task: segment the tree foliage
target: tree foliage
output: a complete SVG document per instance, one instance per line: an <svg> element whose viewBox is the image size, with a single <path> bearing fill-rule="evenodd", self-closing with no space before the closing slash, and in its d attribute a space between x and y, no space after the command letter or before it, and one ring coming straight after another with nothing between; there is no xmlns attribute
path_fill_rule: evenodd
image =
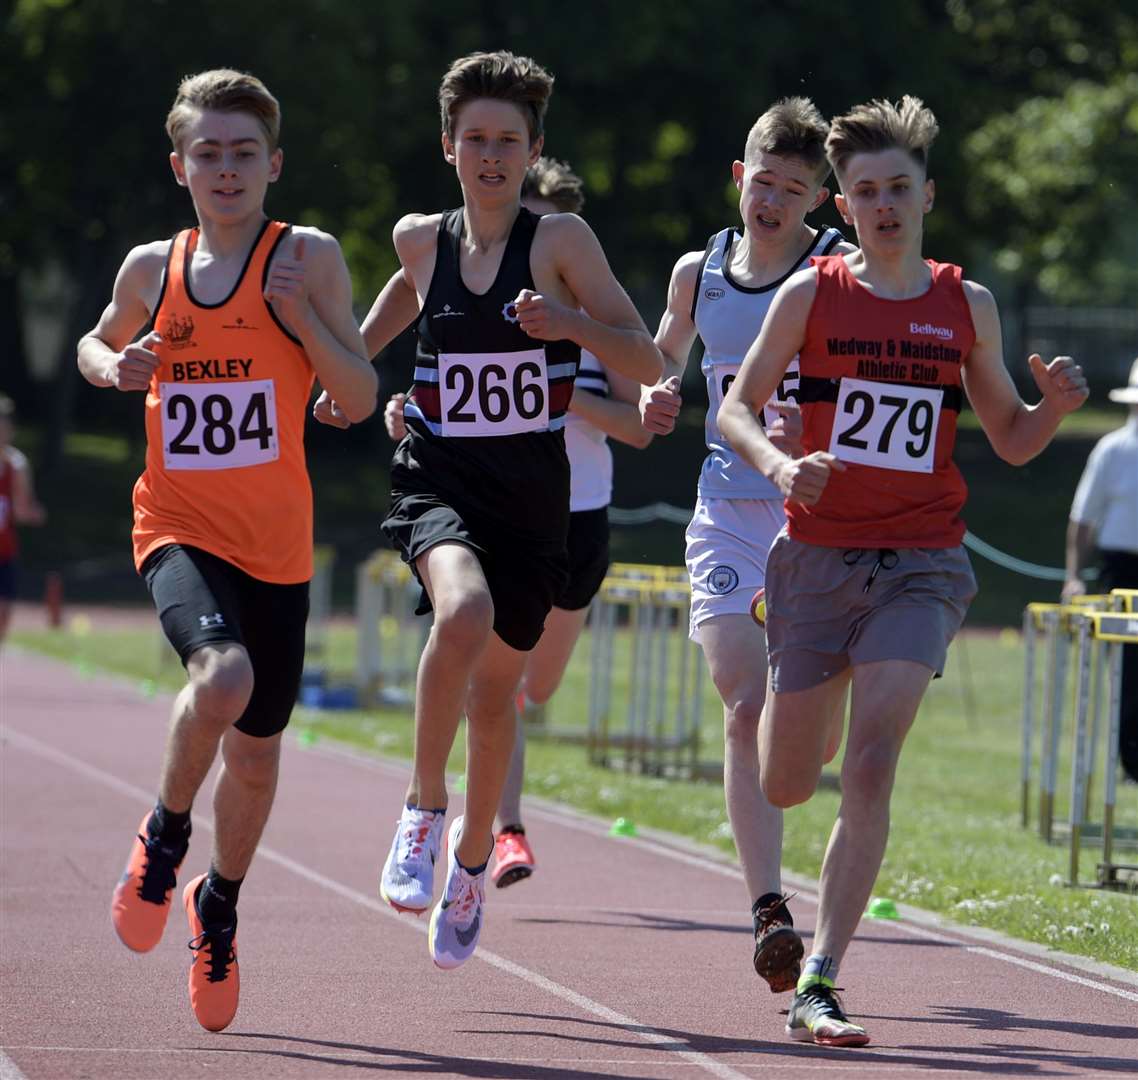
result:
<svg viewBox="0 0 1138 1080"><path fill-rule="evenodd" d="M515 5L466 0L439 5L420 0L204 0L190 5L168 0L15 0L0 48L0 87L5 103L0 152L8 166L0 175L0 304L13 305L15 276L63 265L77 285L65 318L69 341L93 323L123 256L134 244L172 233L191 219L191 206L171 181L163 120L181 75L223 65L255 71L283 102L285 169L267 207L277 217L320 225L339 236L353 272L359 306L364 307L395 266L389 231L401 213L455 205L458 187L440 155L435 89L449 59L472 50L505 47L537 57L558 79L547 123L547 151L571 162L587 181L587 215L650 325L660 310L672 262L736 216L729 170L756 115L778 96L806 92L830 115L866 98L918 94L938 112L943 130L932 160L939 202L928 224L928 250L938 258L1000 268L1024 295L1121 300L1134 287L1134 185L1138 27L1118 5L1071 5L1061 0L868 0L849 10L823 0L723 5L713 14L696 5L537 0ZM101 404L111 423L126 405ZM818 221L837 223L828 205Z"/></svg>

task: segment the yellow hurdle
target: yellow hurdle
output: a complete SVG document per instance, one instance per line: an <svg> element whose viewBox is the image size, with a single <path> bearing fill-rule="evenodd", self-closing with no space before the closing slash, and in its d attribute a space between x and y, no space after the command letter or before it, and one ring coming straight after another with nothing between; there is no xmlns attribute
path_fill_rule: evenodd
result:
<svg viewBox="0 0 1138 1080"><path fill-rule="evenodd" d="M1070 814L1069 884L1079 885L1079 857L1089 795L1088 783L1095 767L1097 722L1088 723L1092 697L1098 696L1092 685L1105 661L1109 672L1109 700L1104 761L1103 858L1098 866L1097 883L1100 887L1120 887L1119 871L1138 872L1138 865L1115 863L1114 858L1115 812L1119 763L1122 649L1124 645L1138 645L1138 613L1132 606L1137 590L1116 590L1111 594L1115 611L1074 610L1067 618L1077 643L1077 668L1075 730L1075 759L1073 763Z"/></svg>

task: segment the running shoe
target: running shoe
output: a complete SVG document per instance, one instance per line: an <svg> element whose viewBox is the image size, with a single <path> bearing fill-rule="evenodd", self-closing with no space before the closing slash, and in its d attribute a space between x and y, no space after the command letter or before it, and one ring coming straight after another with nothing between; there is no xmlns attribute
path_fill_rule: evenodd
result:
<svg viewBox="0 0 1138 1080"><path fill-rule="evenodd" d="M753 962L757 974L765 980L774 994L794 990L801 973L801 960L805 952L802 941L795 928L787 906L788 896L770 894L773 899L753 912L755 924L755 943Z"/></svg>
<svg viewBox="0 0 1138 1080"><path fill-rule="evenodd" d="M147 830L152 814L148 813L143 819L133 843L125 870L113 893L111 909L112 922L116 932L125 945L136 952L148 952L161 940L171 906L171 895L176 885L176 873L188 849L188 840L177 846L165 845Z"/></svg>
<svg viewBox="0 0 1138 1080"><path fill-rule="evenodd" d="M429 928L429 950L436 965L443 969L455 969L471 957L477 945L483 920L485 872L475 875L469 873L457 862L456 851L462 828L463 817L459 816L451 825L448 835L448 873L442 897L432 913Z"/></svg>
<svg viewBox="0 0 1138 1080"><path fill-rule="evenodd" d="M222 929L208 929L203 926L196 904L197 895L207 875L201 874L188 883L182 894L191 936L188 946L193 955L188 977L190 1005L201 1027L217 1033L230 1025L237 1011L239 994L239 969L236 950L236 915L232 925Z"/></svg>
<svg viewBox="0 0 1138 1080"><path fill-rule="evenodd" d="M383 900L398 911L420 915L430 907L433 897L434 868L439 854L445 812L434 812L404 806L381 877L380 894Z"/></svg>
<svg viewBox="0 0 1138 1080"><path fill-rule="evenodd" d="M797 991L791 1003L785 1032L796 1041L811 1042L821 1045L845 1047L860 1047L868 1044L870 1040L864 1028L851 1022L845 1014L835 988L828 980L818 980Z"/></svg>
<svg viewBox="0 0 1138 1080"><path fill-rule="evenodd" d="M497 888L504 888L528 877L532 874L536 864L532 850L524 833L502 830L496 838L494 854L495 864L491 874L491 879Z"/></svg>

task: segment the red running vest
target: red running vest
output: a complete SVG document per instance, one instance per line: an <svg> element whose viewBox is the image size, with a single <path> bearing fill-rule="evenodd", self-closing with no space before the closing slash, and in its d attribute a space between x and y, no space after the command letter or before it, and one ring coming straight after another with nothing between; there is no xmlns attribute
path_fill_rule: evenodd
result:
<svg viewBox="0 0 1138 1080"><path fill-rule="evenodd" d="M5 563L16 557L18 546L14 522L14 511L13 507L15 478L15 467L6 448L0 448L0 563Z"/></svg>
<svg viewBox="0 0 1138 1080"><path fill-rule="evenodd" d="M792 538L825 547L861 548L952 547L961 543L965 527L960 515L968 490L952 458L958 415L963 403L961 372L975 342L975 332L959 266L929 261L933 283L922 296L904 300L883 299L869 292L851 274L842 255L814 258L819 283L799 356L805 452L828 451L843 460L848 471L834 472L815 506L785 503Z"/></svg>

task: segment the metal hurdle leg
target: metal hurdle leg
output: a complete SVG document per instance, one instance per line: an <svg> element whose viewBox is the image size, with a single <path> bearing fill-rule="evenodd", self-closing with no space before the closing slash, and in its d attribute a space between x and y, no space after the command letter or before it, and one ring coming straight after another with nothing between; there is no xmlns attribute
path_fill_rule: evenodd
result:
<svg viewBox="0 0 1138 1080"><path fill-rule="evenodd" d="M1077 630L1077 680L1071 797L1069 817L1070 835L1069 885L1078 886L1080 844L1084 817L1087 743L1092 657L1091 621L1084 616L1074 616L1072 622Z"/></svg>
<svg viewBox="0 0 1138 1080"><path fill-rule="evenodd" d="M1086 759L1085 782L1084 820L1089 820L1096 763L1098 759L1100 736L1103 723L1103 713L1105 702L1104 684L1107 661L1107 650L1105 644L1096 638L1092 638L1091 646L1092 654L1092 692L1090 723L1090 748Z"/></svg>
<svg viewBox="0 0 1138 1080"><path fill-rule="evenodd" d="M1036 630L1034 613L1027 607L1023 617L1023 630L1025 675L1023 699L1021 753L1021 823L1024 828L1029 826L1033 730L1034 726L1036 665L1035 659Z"/></svg>
<svg viewBox="0 0 1138 1080"><path fill-rule="evenodd" d="M362 700L374 703L378 685L379 672L376 665L379 655L379 621L380 617L378 588L374 579L375 569L373 560L358 565L356 576L356 606L355 615L357 635L356 674L356 686Z"/></svg>
<svg viewBox="0 0 1138 1080"><path fill-rule="evenodd" d="M1116 800L1117 776L1119 765L1119 741L1121 722L1121 703L1122 643L1115 641L1106 643L1109 660L1109 683L1110 687L1107 738L1105 757L1103 836L1103 863L1099 869L1100 883L1107 884L1105 878L1113 877L1113 843L1114 815Z"/></svg>
<svg viewBox="0 0 1138 1080"><path fill-rule="evenodd" d="M1054 798L1057 780L1059 740L1062 723L1063 703L1068 661L1068 643L1062 630L1061 619L1057 612L1048 612L1042 617L1048 636L1047 698L1045 702L1045 722L1041 733L1042 739L1040 811L1039 831L1042 838L1050 844L1053 828Z"/></svg>

